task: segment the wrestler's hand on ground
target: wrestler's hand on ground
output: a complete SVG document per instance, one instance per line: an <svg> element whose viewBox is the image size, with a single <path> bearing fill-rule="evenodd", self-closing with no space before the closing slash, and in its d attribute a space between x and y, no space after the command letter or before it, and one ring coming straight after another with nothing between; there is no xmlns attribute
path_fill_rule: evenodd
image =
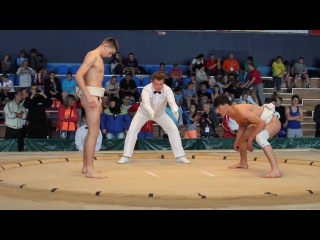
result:
<svg viewBox="0 0 320 240"><path fill-rule="evenodd" d="M174 118L175 117L178 121L179 115L179 113L177 111L173 111Z"/></svg>
<svg viewBox="0 0 320 240"><path fill-rule="evenodd" d="M154 117L154 115L155 113L153 109L149 109L148 111L151 118L152 120Z"/></svg>

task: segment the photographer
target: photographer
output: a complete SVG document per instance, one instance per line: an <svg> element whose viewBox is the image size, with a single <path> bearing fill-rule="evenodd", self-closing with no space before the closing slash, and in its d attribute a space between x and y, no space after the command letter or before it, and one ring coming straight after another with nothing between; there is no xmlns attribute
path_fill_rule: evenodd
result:
<svg viewBox="0 0 320 240"><path fill-rule="evenodd" d="M200 124L200 134L202 138L214 138L219 137L218 134L216 134L215 128L219 125L219 121L216 113L209 103L205 103L203 104L203 108L204 112L202 114Z"/></svg>
<svg viewBox="0 0 320 240"><path fill-rule="evenodd" d="M47 120L46 109L52 105L53 101L45 95L43 91L39 88L37 84L33 84L30 89L30 95L25 100L23 106L28 109L28 114L27 118L28 122L27 131L27 137L30 138L42 139L46 139L48 135L48 124Z"/></svg>
<svg viewBox="0 0 320 240"><path fill-rule="evenodd" d="M16 73L19 77L20 75L19 87L25 87L29 88L31 86L32 78L35 74L35 70L30 67L28 67L28 61L26 60L24 60L21 65L21 67L19 67Z"/></svg>

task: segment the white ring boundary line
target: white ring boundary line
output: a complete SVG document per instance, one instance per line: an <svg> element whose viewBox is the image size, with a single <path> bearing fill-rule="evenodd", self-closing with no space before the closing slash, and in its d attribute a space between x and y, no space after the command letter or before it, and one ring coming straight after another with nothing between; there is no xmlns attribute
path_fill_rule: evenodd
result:
<svg viewBox="0 0 320 240"><path fill-rule="evenodd" d="M216 176L214 175L201 170L198 170L201 172L210 176Z"/></svg>
<svg viewBox="0 0 320 240"><path fill-rule="evenodd" d="M158 176L157 175L147 171L147 173L155 177L160 177Z"/></svg>

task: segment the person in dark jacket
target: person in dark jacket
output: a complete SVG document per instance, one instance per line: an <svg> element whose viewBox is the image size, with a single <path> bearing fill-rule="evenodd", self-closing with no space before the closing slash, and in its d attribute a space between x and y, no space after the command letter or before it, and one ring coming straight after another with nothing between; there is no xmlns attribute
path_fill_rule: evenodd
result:
<svg viewBox="0 0 320 240"><path fill-rule="evenodd" d="M30 95L24 100L23 106L28 109L28 114L27 118L28 124L26 132L27 138L46 139L48 135L48 125L46 112L46 108L50 107L53 103L52 99L47 96L36 84L33 84L30 89Z"/></svg>

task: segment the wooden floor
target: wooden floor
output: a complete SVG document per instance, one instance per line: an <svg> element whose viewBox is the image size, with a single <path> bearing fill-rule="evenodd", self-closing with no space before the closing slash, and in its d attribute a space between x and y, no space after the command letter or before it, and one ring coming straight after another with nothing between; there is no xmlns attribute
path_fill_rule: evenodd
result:
<svg viewBox="0 0 320 240"><path fill-rule="evenodd" d="M320 209L319 196L320 188L319 181L320 159L318 150L310 149L275 150L279 165L283 174L283 178L268 179L258 177L270 170L270 166L262 151L258 150L248 154L249 169L228 169L228 166L239 161L238 153L230 150L212 150L186 151L186 156L193 162L189 164L175 163L174 158L171 151L136 151L129 164L116 164L122 152L96 152L95 167L101 170L107 177L106 179L96 179L86 178L81 174L82 160L82 152L50 152L0 153L0 209L71 209L116 209Z"/></svg>

